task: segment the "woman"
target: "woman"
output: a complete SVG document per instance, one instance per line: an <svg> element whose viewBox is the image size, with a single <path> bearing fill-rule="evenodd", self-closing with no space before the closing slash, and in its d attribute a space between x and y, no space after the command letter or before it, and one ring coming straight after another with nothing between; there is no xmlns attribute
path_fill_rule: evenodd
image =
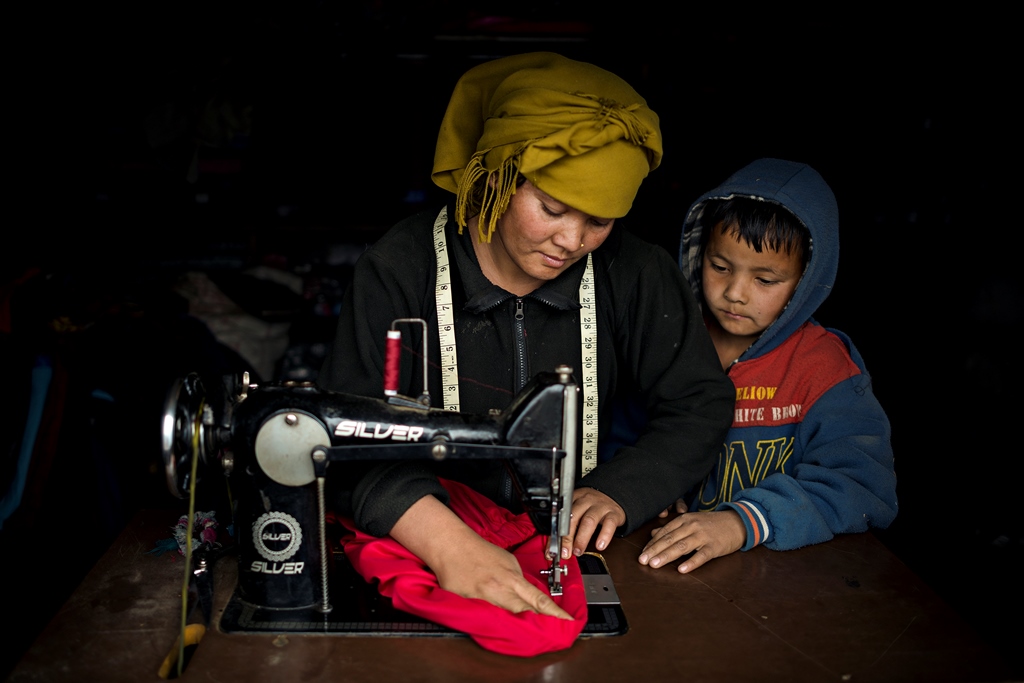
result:
<svg viewBox="0 0 1024 683"><path fill-rule="evenodd" d="M433 182L454 194L452 206L416 215L398 224L361 257L344 304L332 353L321 372L320 383L328 389L373 396L381 395L385 332L395 318L424 318L430 331L430 395L445 396L445 408L477 413L504 408L534 373L563 365L594 368L598 396L585 397L598 425L597 439L584 437L570 533L563 544L563 557L582 553L595 535L595 548L603 551L616 533L627 534L663 510L707 474L732 416L733 388L720 368L695 301L669 254L613 226L628 212L643 178L661 162L662 145L657 116L628 84L603 69L549 53L531 53L494 60L471 69L457 83L439 132L433 172ZM510 609L568 617L549 597L526 581L512 555L482 540L447 508L436 470L418 463L381 465L362 478L348 502L357 525L373 535L390 535L432 567L442 588ZM608 436L613 400L641 401L651 419L637 441L598 465L595 443ZM503 472L488 465L446 463L445 477L460 479L498 502L511 503ZM423 390L418 371L405 367L400 393L418 396ZM456 355L442 357L437 331L451 327ZM594 340L582 342L596 316L596 358L590 359ZM450 306L438 306L438 296L451 296Z"/></svg>

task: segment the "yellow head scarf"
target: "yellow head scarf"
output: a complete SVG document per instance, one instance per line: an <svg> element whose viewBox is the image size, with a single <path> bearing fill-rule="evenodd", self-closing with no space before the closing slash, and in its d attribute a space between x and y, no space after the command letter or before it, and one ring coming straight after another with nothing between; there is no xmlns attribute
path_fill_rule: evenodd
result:
<svg viewBox="0 0 1024 683"><path fill-rule="evenodd" d="M628 212L643 178L661 163L662 143L658 117L626 82L606 70L552 53L540 52L506 57L476 66L465 73L456 85L441 126L436 147L432 177L436 185L457 194L455 217L461 229L468 216L480 214L480 237L488 242L515 189L520 174L541 190L565 204L598 218L620 218Z"/></svg>

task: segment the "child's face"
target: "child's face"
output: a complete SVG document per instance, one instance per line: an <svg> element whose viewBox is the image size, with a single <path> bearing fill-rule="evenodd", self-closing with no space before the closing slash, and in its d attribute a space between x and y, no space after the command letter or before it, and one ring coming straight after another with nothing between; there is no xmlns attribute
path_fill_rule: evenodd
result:
<svg viewBox="0 0 1024 683"><path fill-rule="evenodd" d="M789 301L803 272L803 259L799 249L792 253L770 250L766 245L759 254L730 228L724 231L720 222L713 229L704 252L702 272L703 290L708 309L721 328L728 334L739 337L755 338L777 319Z"/></svg>

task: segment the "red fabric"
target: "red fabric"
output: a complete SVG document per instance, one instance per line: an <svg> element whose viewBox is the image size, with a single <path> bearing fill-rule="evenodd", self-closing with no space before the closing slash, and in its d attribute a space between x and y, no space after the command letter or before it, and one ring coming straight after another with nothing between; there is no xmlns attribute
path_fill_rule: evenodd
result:
<svg viewBox="0 0 1024 683"><path fill-rule="evenodd" d="M568 573L562 577L563 595L552 598L575 619L571 621L530 612L513 613L482 600L462 597L439 587L436 577L421 560L390 537L377 538L356 530L349 519L341 522L355 534L342 540L345 553L353 566L367 581L378 580L380 594L390 598L399 609L465 633L484 648L506 655L531 656L569 648L581 632L587 621L586 597L576 557L567 560ZM528 580L542 590L548 591L547 576L539 573L551 564L544 557L546 537L538 534L527 514L515 515L464 485L451 481L441 480L450 495L450 508L464 521L485 539L505 549L521 544L512 551Z"/></svg>

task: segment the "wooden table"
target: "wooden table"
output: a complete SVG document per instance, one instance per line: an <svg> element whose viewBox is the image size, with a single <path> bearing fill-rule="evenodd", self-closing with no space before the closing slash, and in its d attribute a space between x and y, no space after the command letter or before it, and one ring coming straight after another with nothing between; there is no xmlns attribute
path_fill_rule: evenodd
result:
<svg viewBox="0 0 1024 683"><path fill-rule="evenodd" d="M211 681L490 681L687 681L989 681L1010 680L1007 665L959 617L871 534L844 536L822 545L779 553L761 548L715 560L688 576L669 568L653 570L635 562L654 522L626 538L616 539L604 554L630 627L626 635L581 639L566 651L526 659L497 655L462 637L379 637L278 634L227 634L212 625L190 660L182 680ZM184 565L180 556L146 554L176 521L177 513L144 511L132 521L18 663L8 681L159 681L158 668L175 641L180 624L180 597ZM231 556L215 566L214 623L229 600L238 566Z"/></svg>

